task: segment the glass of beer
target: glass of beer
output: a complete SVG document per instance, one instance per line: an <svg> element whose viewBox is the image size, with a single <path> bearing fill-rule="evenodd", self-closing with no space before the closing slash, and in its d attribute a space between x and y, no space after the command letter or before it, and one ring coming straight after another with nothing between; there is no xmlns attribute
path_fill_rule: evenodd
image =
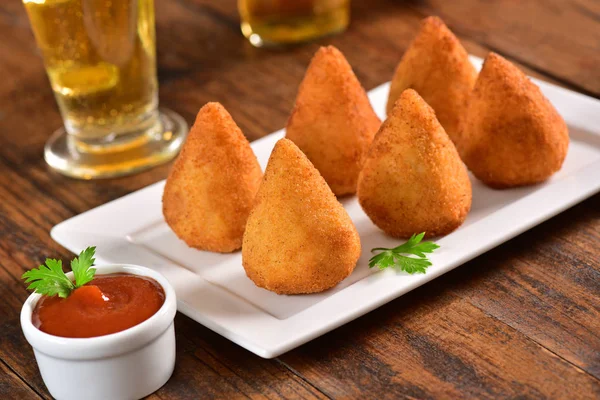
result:
<svg viewBox="0 0 600 400"><path fill-rule="evenodd" d="M45 160L55 170L72 177L88 179L120 176L137 172L170 160L177 154L187 133L187 126L183 118L171 111L158 108L158 89L156 71L154 0L23 0L38 45L42 53L46 70L65 126L55 132L45 146Z"/></svg>
<svg viewBox="0 0 600 400"><path fill-rule="evenodd" d="M350 16L350 0L238 0L238 7L241 19L241 26L242 32L254 46L260 47L265 46L275 46L299 43L345 30L348 25Z"/></svg>

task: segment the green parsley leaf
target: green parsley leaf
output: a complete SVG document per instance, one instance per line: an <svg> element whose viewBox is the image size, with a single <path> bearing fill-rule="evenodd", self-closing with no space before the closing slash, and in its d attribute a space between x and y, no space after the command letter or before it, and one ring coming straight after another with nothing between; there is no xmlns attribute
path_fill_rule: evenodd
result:
<svg viewBox="0 0 600 400"><path fill-rule="evenodd" d="M393 267L410 274L421 273L425 273L427 268L432 265L431 261L427 258L426 254L431 253L440 246L430 241L421 242L426 232L418 234L413 234L408 241L394 248L375 248L370 251L375 252L382 252L375 255L369 260L369 268L377 267L381 270L391 267Z"/></svg>
<svg viewBox="0 0 600 400"><path fill-rule="evenodd" d="M45 295L52 296L57 295L62 298L66 298L75 287L69 278L65 274L62 269L62 260L46 259L45 265L40 265L37 269L33 269L24 273L21 279L25 279L25 283L30 283L27 289L34 290L38 293Z"/></svg>
<svg viewBox="0 0 600 400"><path fill-rule="evenodd" d="M80 253L79 257L72 260L71 263L71 268L74 274L75 281L76 287L80 287L84 285L92 280L96 271L96 268L91 268L95 261L94 256L96 247L92 246L87 248Z"/></svg>
<svg viewBox="0 0 600 400"><path fill-rule="evenodd" d="M91 281L97 269L91 267L94 261L95 247L89 247L81 252L78 258L76 258L70 263L73 270L76 284L75 284L67 277L62 268L62 260L46 259L45 265L40 265L37 269L33 269L24 273L22 277L29 285L27 289L33 290L37 293L49 296L53 296L57 295L62 298L68 297L73 290Z"/></svg>
<svg viewBox="0 0 600 400"><path fill-rule="evenodd" d="M380 269L384 269L395 265L394 255L391 250L386 250L381 253L371 258L369 265L372 267L376 264Z"/></svg>

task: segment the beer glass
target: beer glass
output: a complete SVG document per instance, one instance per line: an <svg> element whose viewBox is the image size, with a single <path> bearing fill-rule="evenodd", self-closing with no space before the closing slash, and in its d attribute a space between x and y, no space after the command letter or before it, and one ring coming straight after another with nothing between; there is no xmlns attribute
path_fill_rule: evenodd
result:
<svg viewBox="0 0 600 400"><path fill-rule="evenodd" d="M139 171L168 161L176 155L188 131L184 119L172 111L158 108L158 88L156 74L154 0L23 0L38 45L42 53L46 70L65 126L55 132L45 146L44 157L49 166L66 175L86 179L121 176Z"/></svg>
<svg viewBox="0 0 600 400"><path fill-rule="evenodd" d="M241 29L252 45L259 47L266 46L274 46L292 44L306 41L345 30L348 25L350 17L350 0L238 0L238 7L241 19Z"/></svg>

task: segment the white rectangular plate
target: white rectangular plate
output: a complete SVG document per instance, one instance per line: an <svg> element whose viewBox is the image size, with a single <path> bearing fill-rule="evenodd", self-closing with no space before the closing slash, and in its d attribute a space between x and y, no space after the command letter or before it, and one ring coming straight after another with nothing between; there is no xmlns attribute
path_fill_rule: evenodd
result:
<svg viewBox="0 0 600 400"><path fill-rule="evenodd" d="M426 274L410 275L393 271L368 270L370 248L396 246L400 241L387 237L371 223L354 197L341 201L355 223L361 237L363 252L354 273L336 287L323 293L309 295L281 296L257 287L247 278L241 264L241 252L226 255L199 251L189 248L173 234L164 221L161 210L161 199L164 181L155 184L72 218L54 227L50 233L56 241L76 253L90 245L97 245L98 263L133 263L153 268L166 276L176 289L179 311L243 347L265 358L275 357L366 313L443 274L568 208L600 190L600 101L534 79L568 123L572 137L564 167L546 183L530 187L499 191L490 189L473 179L473 200L472 209L465 223L457 231L436 241L442 247L430 257L433 263ZM282 130L251 143L263 170L276 141L285 134ZM389 84L385 84L370 91L369 96L377 112L383 119ZM482 60L473 57L472 62L479 68Z"/></svg>

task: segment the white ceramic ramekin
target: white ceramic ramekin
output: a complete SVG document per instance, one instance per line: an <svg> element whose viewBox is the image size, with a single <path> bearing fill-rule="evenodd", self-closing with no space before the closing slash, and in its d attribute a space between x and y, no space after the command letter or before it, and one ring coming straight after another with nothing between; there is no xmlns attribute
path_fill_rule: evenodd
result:
<svg viewBox="0 0 600 400"><path fill-rule="evenodd" d="M99 400L139 399L155 391L165 384L172 374L175 361L175 348L174 319L176 312L176 296L174 290L165 277L149 268L133 265L98 265L96 274L126 273L154 278L165 291L165 302L158 312L144 322L123 331L108 335L89 338L67 338L50 335L39 330L32 323L32 313L41 295L34 293L28 298L23 306L20 319L24 335L32 347L44 382L52 396L60 400L76 399Z"/></svg>

